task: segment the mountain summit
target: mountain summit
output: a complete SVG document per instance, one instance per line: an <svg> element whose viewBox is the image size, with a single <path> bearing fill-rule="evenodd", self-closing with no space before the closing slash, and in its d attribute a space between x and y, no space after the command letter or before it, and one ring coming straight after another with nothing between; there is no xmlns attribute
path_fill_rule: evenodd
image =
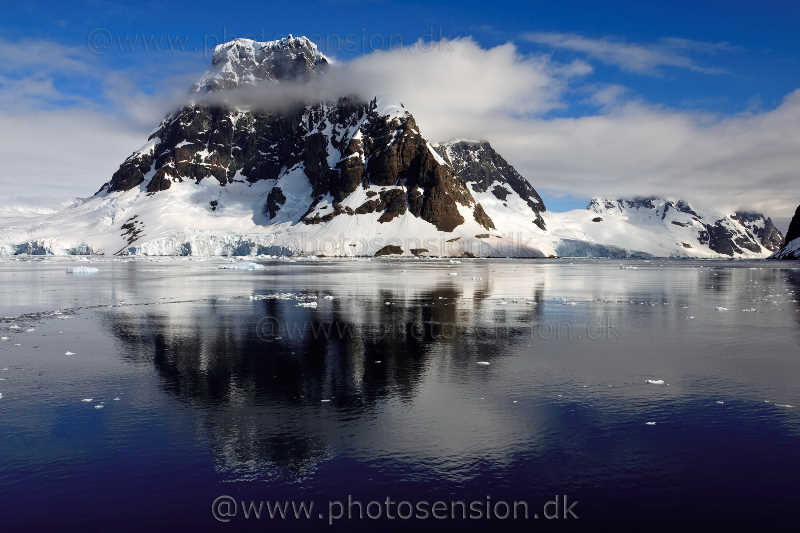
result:
<svg viewBox="0 0 800 533"><path fill-rule="evenodd" d="M244 86L253 86L263 82L276 81L305 81L314 73L324 70L329 63L328 59L320 52L315 44L305 37L294 37L290 35L279 40L267 42L262 42L241 38L216 46L212 58L212 67L193 87L194 92L199 93L238 88Z"/></svg>

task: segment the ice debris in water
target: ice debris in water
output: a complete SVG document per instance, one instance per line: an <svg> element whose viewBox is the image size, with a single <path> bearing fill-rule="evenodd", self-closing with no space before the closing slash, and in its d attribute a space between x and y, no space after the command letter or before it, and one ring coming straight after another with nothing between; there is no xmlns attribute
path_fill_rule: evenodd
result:
<svg viewBox="0 0 800 533"><path fill-rule="evenodd" d="M85 398L80 401L84 403L89 403L93 402L93 398Z"/></svg>
<svg viewBox="0 0 800 533"><path fill-rule="evenodd" d="M78 275L88 275L98 273L99 269L95 267L79 266L72 267L66 267L66 273Z"/></svg>
<svg viewBox="0 0 800 533"><path fill-rule="evenodd" d="M76 355L76 354L70 351L66 351L64 355L67 356L71 356Z"/></svg>
<svg viewBox="0 0 800 533"><path fill-rule="evenodd" d="M103 409L104 407L104 405L102 404L98 404L93 407L96 409Z"/></svg>
<svg viewBox="0 0 800 533"><path fill-rule="evenodd" d="M318 304L315 300L310 302L299 302L297 303L297 307L301 307L317 309Z"/></svg>
<svg viewBox="0 0 800 533"><path fill-rule="evenodd" d="M386 301L385 304L387 306L388 306L392 305L390 301Z"/></svg>
<svg viewBox="0 0 800 533"><path fill-rule="evenodd" d="M648 421L647 420L646 425L651 426L655 426L656 424L656 422L654 421Z"/></svg>
<svg viewBox="0 0 800 533"><path fill-rule="evenodd" d="M725 403L724 401L718 400L717 399L716 404L720 405L724 405Z"/></svg>
<svg viewBox="0 0 800 533"><path fill-rule="evenodd" d="M322 398L321 403L328 403L332 401L329 399L323 399Z"/></svg>
<svg viewBox="0 0 800 533"><path fill-rule="evenodd" d="M662 379L648 379L645 381L649 384L658 385L664 385L665 383L666 382Z"/></svg>
<svg viewBox="0 0 800 533"><path fill-rule="evenodd" d="M725 307L718 306L717 308L716 306L716 310L722 312L729 311L729 309Z"/></svg>
<svg viewBox="0 0 800 533"><path fill-rule="evenodd" d="M9 339L8 337L4 336L2 337L0 337L0 341L8 341Z"/></svg>
<svg viewBox="0 0 800 533"><path fill-rule="evenodd" d="M478 361L476 364L483 366L489 366L491 363L487 361Z"/></svg>
<svg viewBox="0 0 800 533"><path fill-rule="evenodd" d="M30 333L35 331L35 328L32 327L27 329L24 331Z"/></svg>
<svg viewBox="0 0 800 533"><path fill-rule="evenodd" d="M264 270L265 266L257 263L249 262L242 262L240 263L233 263L219 266L219 269L228 270L238 270L249 271Z"/></svg>

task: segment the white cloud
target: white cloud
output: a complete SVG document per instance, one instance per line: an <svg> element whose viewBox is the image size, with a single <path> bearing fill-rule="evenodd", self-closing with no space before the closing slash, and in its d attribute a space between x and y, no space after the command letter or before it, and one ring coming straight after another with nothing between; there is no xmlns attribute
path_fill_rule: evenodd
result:
<svg viewBox="0 0 800 533"><path fill-rule="evenodd" d="M734 209L756 209L779 218L790 217L800 200L800 135L796 132L800 119L800 89L788 95L779 107L767 112L722 118L687 112L674 111L636 103L621 106L608 113L576 118L520 120L508 117L481 124L473 124L537 187L543 190L582 197L603 196L661 195L685 199L698 204Z"/></svg>
<svg viewBox="0 0 800 533"><path fill-rule="evenodd" d="M618 67L624 70L641 74L660 75L664 67L680 68L708 74L717 74L725 72L721 69L700 65L692 56L698 54L712 54L722 51L729 51L735 48L727 43L711 43L678 38L664 38L654 43L646 44L630 43L619 39L605 38L589 38L579 34L563 33L530 32L522 35L523 40L558 49L562 49L584 54L595 60Z"/></svg>

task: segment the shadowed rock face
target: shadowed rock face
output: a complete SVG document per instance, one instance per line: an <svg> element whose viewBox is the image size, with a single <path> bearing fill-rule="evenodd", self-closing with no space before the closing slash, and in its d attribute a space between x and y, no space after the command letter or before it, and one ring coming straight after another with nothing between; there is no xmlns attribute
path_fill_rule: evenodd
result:
<svg viewBox="0 0 800 533"><path fill-rule="evenodd" d="M792 241L800 237L800 207L799 205L792 220L785 239L784 245L788 245Z"/></svg>
<svg viewBox="0 0 800 533"><path fill-rule="evenodd" d="M774 257L780 259L800 259L800 230L800 207L799 205L791 222L782 248L776 253Z"/></svg>

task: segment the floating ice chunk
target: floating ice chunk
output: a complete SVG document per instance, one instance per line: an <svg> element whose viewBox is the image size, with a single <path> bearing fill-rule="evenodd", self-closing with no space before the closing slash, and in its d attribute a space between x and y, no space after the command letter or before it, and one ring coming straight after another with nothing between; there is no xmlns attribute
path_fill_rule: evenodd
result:
<svg viewBox="0 0 800 533"><path fill-rule="evenodd" d="M322 398L321 403L328 403L332 401L329 399L323 399Z"/></svg>
<svg viewBox="0 0 800 533"><path fill-rule="evenodd" d="M491 363L487 361L477 361L476 363L477 365L486 366L490 366Z"/></svg>
<svg viewBox="0 0 800 533"><path fill-rule="evenodd" d="M318 305L319 304L315 301L311 301L313 302L299 302L297 303L297 307L313 308L316 309Z"/></svg>
<svg viewBox="0 0 800 533"><path fill-rule="evenodd" d="M99 269L95 267L79 266L72 267L66 267L66 273L77 275L89 275L94 274L99 272Z"/></svg>
<svg viewBox="0 0 800 533"><path fill-rule="evenodd" d="M119 397L115 397L114 396L113 401L120 401L120 398Z"/></svg>
<svg viewBox="0 0 800 533"><path fill-rule="evenodd" d="M81 400L81 402L86 403L90 403L94 401L94 399L92 398L85 398Z"/></svg>
<svg viewBox="0 0 800 533"><path fill-rule="evenodd" d="M656 424L656 422L654 421L648 421L647 420L646 425L651 426L655 426Z"/></svg>
<svg viewBox="0 0 800 533"><path fill-rule="evenodd" d="M104 407L104 405L102 404L101 404L94 405L94 408L97 409L103 409Z"/></svg>
<svg viewBox="0 0 800 533"><path fill-rule="evenodd" d="M689 316L688 319L690 320L694 320L697 318L694 316Z"/></svg>
<svg viewBox="0 0 800 533"><path fill-rule="evenodd" d="M70 351L66 351L64 355L67 356L71 356L76 355L76 354Z"/></svg>
<svg viewBox="0 0 800 533"><path fill-rule="evenodd" d="M19 330L21 329L19 325L14 324L10 326L9 325L9 329L15 330Z"/></svg>
<svg viewBox="0 0 800 533"><path fill-rule="evenodd" d="M724 405L725 403L724 401L718 400L717 399L716 404L720 405Z"/></svg>
<svg viewBox="0 0 800 533"><path fill-rule="evenodd" d="M648 379L645 381L649 384L656 385L664 385L665 383L666 382L662 379Z"/></svg>
<svg viewBox="0 0 800 533"><path fill-rule="evenodd" d="M729 311L729 309L725 307L717 306L716 309L717 311L724 312Z"/></svg>
<svg viewBox="0 0 800 533"><path fill-rule="evenodd" d="M264 270L265 266L257 263L249 262L242 262L240 263L233 263L219 266L219 269L228 270L236 270L249 271Z"/></svg>
<svg viewBox="0 0 800 533"><path fill-rule="evenodd" d="M30 333L35 331L35 328L32 327L27 329L26 328L25 332Z"/></svg>
<svg viewBox="0 0 800 533"><path fill-rule="evenodd" d="M9 339L8 337L4 336L2 337L0 337L0 341L8 341Z"/></svg>
<svg viewBox="0 0 800 533"><path fill-rule="evenodd" d="M377 360L376 359L375 364L381 364L382 362L382 360Z"/></svg>
<svg viewBox="0 0 800 533"><path fill-rule="evenodd" d="M386 301L385 304L387 306L389 306L393 304L389 301Z"/></svg>
<svg viewBox="0 0 800 533"><path fill-rule="evenodd" d="M512 402L513 404L517 404L518 402L517 400L513 400Z"/></svg>

